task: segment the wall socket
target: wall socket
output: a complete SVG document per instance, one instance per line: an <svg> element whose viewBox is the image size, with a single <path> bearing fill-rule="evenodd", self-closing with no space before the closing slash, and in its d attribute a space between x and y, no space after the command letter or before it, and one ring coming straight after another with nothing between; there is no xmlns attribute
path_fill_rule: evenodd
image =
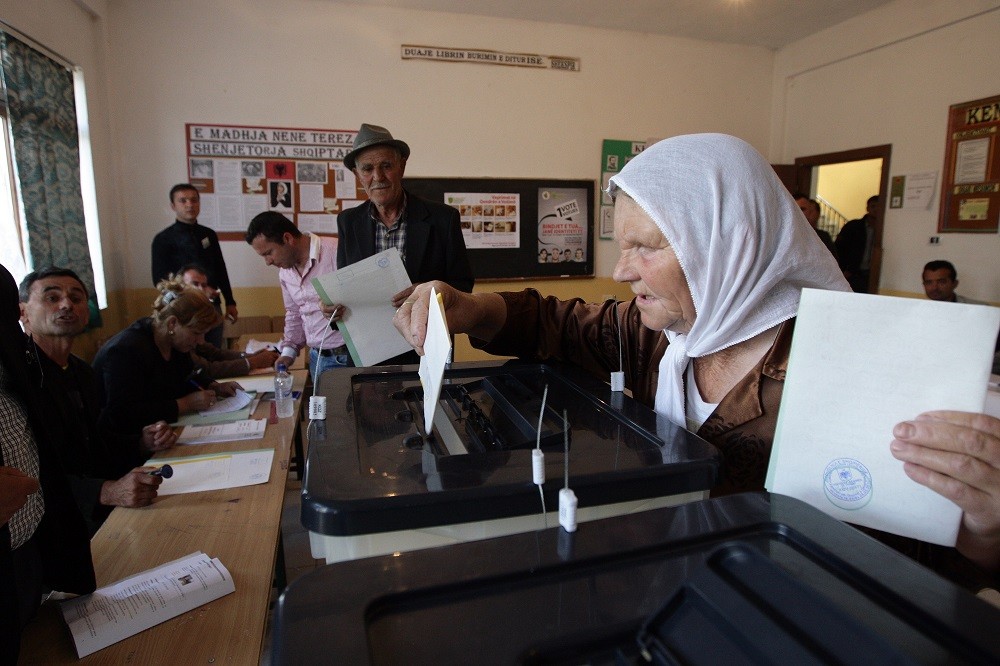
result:
<svg viewBox="0 0 1000 666"><path fill-rule="evenodd" d="M939 245L940 243L940 237L938 236L931 236L929 239L929 244L932 245Z"/></svg>

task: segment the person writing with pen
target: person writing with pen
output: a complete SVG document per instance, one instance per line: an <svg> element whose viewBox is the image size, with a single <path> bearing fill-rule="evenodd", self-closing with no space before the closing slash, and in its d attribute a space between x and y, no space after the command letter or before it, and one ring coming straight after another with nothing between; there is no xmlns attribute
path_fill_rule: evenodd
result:
<svg viewBox="0 0 1000 666"><path fill-rule="evenodd" d="M240 387L235 382L197 381L191 351L204 341L205 333L220 323L221 316L201 290L186 285L180 277L158 283L159 295L154 302L152 315L137 321L110 339L98 352L94 361L101 393L102 412L98 423L102 435L119 442L118 454L140 465L145 461L147 452L134 445L144 425L160 420L172 423L181 415L209 409L220 398L233 396Z"/></svg>

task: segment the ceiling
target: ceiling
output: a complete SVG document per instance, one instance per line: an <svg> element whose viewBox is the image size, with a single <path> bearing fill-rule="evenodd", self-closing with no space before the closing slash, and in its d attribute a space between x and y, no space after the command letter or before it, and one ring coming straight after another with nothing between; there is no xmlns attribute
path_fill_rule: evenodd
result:
<svg viewBox="0 0 1000 666"><path fill-rule="evenodd" d="M884 4L892 0L349 0L357 4L414 9L559 24L564 24L693 38L703 40L759 46L776 49Z"/></svg>

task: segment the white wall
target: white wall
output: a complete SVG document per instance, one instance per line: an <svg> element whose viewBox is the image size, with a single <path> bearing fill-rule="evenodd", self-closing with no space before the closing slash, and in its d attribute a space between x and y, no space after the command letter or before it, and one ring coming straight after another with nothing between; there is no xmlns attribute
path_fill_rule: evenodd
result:
<svg viewBox="0 0 1000 666"><path fill-rule="evenodd" d="M890 176L943 169L948 109L953 104L1000 94L1000 75L993 58L1000 29L1000 2L976 0L899 0L788 46L776 54L774 84L775 111L772 118L772 159L788 163L796 157L892 143ZM928 239L937 233L939 193L935 193L929 211L886 209L881 290L922 293L921 266L931 259L948 259L957 265L963 296L1000 302L1000 271L996 269L1000 251L1000 237L996 234L941 234L941 245L931 246Z"/></svg>
<svg viewBox="0 0 1000 666"><path fill-rule="evenodd" d="M767 147L773 53L762 49L585 28L359 6L320 0L290 0L279 4L242 0L114 0L108 7L108 35L112 55L109 73L115 103L110 111L121 172L121 236L131 250L123 259L129 287L149 286L149 244L154 234L172 221L166 194L172 184L186 179L184 129L185 122L249 124L331 129L356 129L363 121L385 125L413 148L406 173L412 176L599 178L601 140L641 138L699 131L724 131L742 136L763 151ZM581 57L582 72L573 73L481 65L400 60L401 43L465 47ZM235 286L274 285L275 277L245 243L230 242L223 249ZM598 241L597 273L609 276L617 254L611 241Z"/></svg>

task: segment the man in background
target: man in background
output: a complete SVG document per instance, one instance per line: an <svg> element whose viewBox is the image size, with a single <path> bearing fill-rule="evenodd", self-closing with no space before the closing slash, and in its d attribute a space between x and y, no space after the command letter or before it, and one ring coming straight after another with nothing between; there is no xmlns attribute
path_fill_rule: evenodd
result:
<svg viewBox="0 0 1000 666"><path fill-rule="evenodd" d="M52 420L43 397L27 366L28 342L18 323L20 314L17 285L8 270L0 265L0 663L17 663L22 629L36 614L45 589L84 594L93 591L96 586L86 525L74 501L52 445L53 439L48 427Z"/></svg>
<svg viewBox="0 0 1000 666"><path fill-rule="evenodd" d="M412 285L440 279L463 292L472 292L474 281L460 225L460 213L454 207L422 199L407 192L402 182L410 149L405 142L395 139L386 128L365 123L359 129L350 152L344 156L344 165L355 173L368 197L367 201L358 206L341 212L337 221L339 242L336 267L342 268L393 247L398 249ZM386 364L419 363L419 356L411 351L382 362ZM400 307L412 291L411 287L395 295L392 300L393 307ZM326 308L324 312L333 312L333 308Z"/></svg>
<svg viewBox="0 0 1000 666"><path fill-rule="evenodd" d="M310 369L314 383L324 370L333 367L348 367L353 365L342 334L323 313L319 296L312 284L312 279L336 271L337 239L302 233L290 220L275 211L267 211L253 218L248 228L245 239L268 266L277 266L284 305L286 311L283 336L278 346L281 355L276 362L290 366L301 350L308 345L310 349Z"/></svg>
<svg viewBox="0 0 1000 666"><path fill-rule="evenodd" d="M221 292L226 304L225 318L234 323L238 318L238 310L233 296L229 278L217 235L214 230L199 224L197 219L200 213L200 195L196 188L188 183L180 183L170 189L170 205L176 216L175 223L158 233L152 242L151 261L153 286L170 275L176 273L181 266L192 262L204 267L211 286ZM221 325L206 334L206 339L221 348L223 331ZM216 309L222 312L221 306L216 298Z"/></svg>
<svg viewBox="0 0 1000 666"><path fill-rule="evenodd" d="M206 340L205 344L199 344L191 354L196 366L201 367L209 378L215 379L244 376L255 370L273 367L279 355L274 349L263 349L251 354L236 350L224 349ZM218 292L209 283L206 272L200 265L191 263L181 267L178 271L185 283L201 290L212 301Z"/></svg>
<svg viewBox="0 0 1000 666"><path fill-rule="evenodd" d="M73 270L53 267L30 273L21 281L19 293L22 323L29 338L29 369L32 381L37 383L47 400L54 438L53 445L68 479L70 488L92 536L116 506L133 507L148 506L156 496L162 478L149 476L144 468L133 468L129 462L132 446L128 455L117 455L114 443L105 441L99 436L97 425L100 409L97 381L93 368L72 353L74 341L86 328L88 313L86 288ZM165 421L144 427L141 446L149 452L170 448L178 437Z"/></svg>
<svg viewBox="0 0 1000 666"><path fill-rule="evenodd" d="M808 197L803 194L796 194L794 197L796 202L806 219L815 231L820 239L835 258L837 257L836 249L833 241L829 233L819 228L818 224L820 217L820 207L817 201Z"/></svg>
<svg viewBox="0 0 1000 666"><path fill-rule="evenodd" d="M922 281L926 296L929 300L976 304L988 304L981 301L970 299L962 296L954 292L959 283L956 269L951 262L943 260L936 260L927 263L923 268Z"/></svg>
<svg viewBox="0 0 1000 666"><path fill-rule="evenodd" d="M866 203L866 214L861 218L847 222L840 231L835 241L836 255L841 268L852 289L858 293L868 293L869 289L871 259L874 247L879 201L879 197L876 195L869 198Z"/></svg>

